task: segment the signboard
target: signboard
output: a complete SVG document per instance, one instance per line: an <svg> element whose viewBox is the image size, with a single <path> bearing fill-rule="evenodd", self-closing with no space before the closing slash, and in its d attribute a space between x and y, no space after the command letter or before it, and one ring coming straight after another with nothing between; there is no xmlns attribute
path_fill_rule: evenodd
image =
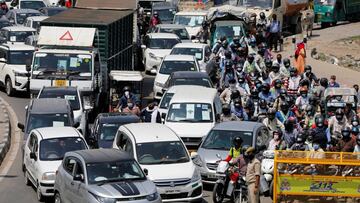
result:
<svg viewBox="0 0 360 203"><path fill-rule="evenodd" d="M328 196L347 196L360 197L360 178L348 177L343 177L339 178L328 176L308 176L302 175L298 176L284 175L279 175L278 180L277 189L281 195L299 195Z"/></svg>

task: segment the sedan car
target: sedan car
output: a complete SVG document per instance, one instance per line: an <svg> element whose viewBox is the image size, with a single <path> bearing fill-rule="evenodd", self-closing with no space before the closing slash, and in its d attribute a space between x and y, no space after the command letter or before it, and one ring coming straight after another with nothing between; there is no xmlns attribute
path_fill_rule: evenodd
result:
<svg viewBox="0 0 360 203"><path fill-rule="evenodd" d="M183 42L189 41L190 43L190 37L184 25L166 24L159 24L152 28L151 32L154 33L172 33L177 35L181 40Z"/></svg>
<svg viewBox="0 0 360 203"><path fill-rule="evenodd" d="M166 55L170 54L172 48L177 44L181 42L181 41L178 36L174 34L164 33L149 33L151 34L147 34L144 38L144 43L141 47L143 51L143 63L145 67L145 72L156 74L158 68L162 60Z"/></svg>
<svg viewBox="0 0 360 203"><path fill-rule="evenodd" d="M11 26L9 27L5 27L1 28L0 33L0 41L4 43L5 42L9 41L10 42L18 42L25 43L25 42L28 37L36 35L36 29L30 27L20 26Z"/></svg>
<svg viewBox="0 0 360 203"><path fill-rule="evenodd" d="M154 98L160 100L163 94L162 89L164 86L171 73L179 71L190 71L199 72L200 70L199 65L195 57L194 56L186 55L168 55L162 60L161 64L154 81L154 85L153 89L154 93Z"/></svg>
<svg viewBox="0 0 360 203"><path fill-rule="evenodd" d="M83 150L66 153L62 163L57 172L55 186L55 202L68 203L113 203L117 202L156 203L161 203L161 198L157 191L154 183L147 179L146 175L136 161L125 152L114 149L95 149L93 150Z"/></svg>
<svg viewBox="0 0 360 203"><path fill-rule="evenodd" d="M233 121L228 122L223 122L215 125L205 138L203 140L197 152L191 154L193 161L197 166L201 173L202 179L204 183L214 184L217 179L215 175L218 164L219 159L217 156L218 153L222 159L225 159L228 154L231 147L233 146L232 141L234 137L239 136L244 140L242 145L259 146L266 144L269 140L268 132L266 128L262 123L242 121L243 122Z"/></svg>
<svg viewBox="0 0 360 203"><path fill-rule="evenodd" d="M16 25L23 25L25 21L26 18L32 16L38 16L43 15L43 14L36 10L32 9L12 9L7 12L5 16L9 21L11 24Z"/></svg>
<svg viewBox="0 0 360 203"><path fill-rule="evenodd" d="M162 91L164 92L168 89L173 86L182 85L190 85L201 86L210 88L214 88L214 87L208 75L204 72L184 71L176 71L178 72L173 72L169 77L164 86Z"/></svg>

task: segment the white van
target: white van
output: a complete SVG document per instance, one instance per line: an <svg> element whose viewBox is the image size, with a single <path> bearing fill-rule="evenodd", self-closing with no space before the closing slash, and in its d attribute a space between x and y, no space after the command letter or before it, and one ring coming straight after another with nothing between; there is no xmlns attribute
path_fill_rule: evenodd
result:
<svg viewBox="0 0 360 203"><path fill-rule="evenodd" d="M219 119L221 112L221 103L216 89L197 86L196 88L180 90L178 90L171 100L165 120L165 124L176 132L182 139L187 146L192 148L198 146L202 139L212 128Z"/></svg>

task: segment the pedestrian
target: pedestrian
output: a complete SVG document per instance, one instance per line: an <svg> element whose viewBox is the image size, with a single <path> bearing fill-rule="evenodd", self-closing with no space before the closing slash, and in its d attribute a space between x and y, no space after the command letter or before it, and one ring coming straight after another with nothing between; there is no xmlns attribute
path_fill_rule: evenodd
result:
<svg viewBox="0 0 360 203"><path fill-rule="evenodd" d="M306 65L305 57L306 59L305 43L303 42L301 42L297 44L297 47L295 51L295 59L294 64L297 70L297 72L299 75L303 74L305 70L305 63Z"/></svg>
<svg viewBox="0 0 360 203"><path fill-rule="evenodd" d="M244 156L246 163L247 161L246 181L248 189L248 197L249 203L258 203L259 201L259 195L260 177L260 173L261 165L260 161L256 158L255 157L255 148L251 147L245 151Z"/></svg>
<svg viewBox="0 0 360 203"><path fill-rule="evenodd" d="M160 19L157 11L156 10L153 14L153 15L150 20L150 27L155 27L156 25L161 24L161 20Z"/></svg>
<svg viewBox="0 0 360 203"><path fill-rule="evenodd" d="M136 104L140 103L139 102L138 99L135 94L134 95L131 91L131 88L129 86L125 86L123 89L123 95L121 97L115 111L117 111L116 110L121 111L127 107L128 101L129 99Z"/></svg>
<svg viewBox="0 0 360 203"><path fill-rule="evenodd" d="M272 15L272 20L270 24L269 31L269 35L268 42L270 50L273 50L274 47L274 51L277 51L278 43L281 33L281 28L280 21L277 20L277 15L275 14Z"/></svg>
<svg viewBox="0 0 360 203"><path fill-rule="evenodd" d="M334 75L333 74L330 78L329 84L328 87L340 88L338 87L340 87L339 83L336 82L336 76Z"/></svg>
<svg viewBox="0 0 360 203"><path fill-rule="evenodd" d="M121 112L127 113L134 114L132 115L140 116L141 110L140 112L140 108L136 105L134 103L131 99L128 99L127 103L127 107L123 109L123 111Z"/></svg>
<svg viewBox="0 0 360 203"><path fill-rule="evenodd" d="M143 121L141 122L152 123L161 123L161 117L159 112L155 104L155 102L151 101L148 104L148 106L142 110L140 114L140 119Z"/></svg>

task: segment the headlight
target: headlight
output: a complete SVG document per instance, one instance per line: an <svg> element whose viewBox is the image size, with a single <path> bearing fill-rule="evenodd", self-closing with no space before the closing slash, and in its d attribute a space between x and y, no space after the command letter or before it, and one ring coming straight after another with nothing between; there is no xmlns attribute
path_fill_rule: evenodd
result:
<svg viewBox="0 0 360 203"><path fill-rule="evenodd" d="M155 86L157 86L163 88L164 86L164 84L159 82L155 82Z"/></svg>
<svg viewBox="0 0 360 203"><path fill-rule="evenodd" d="M27 77L27 73L14 72L15 76L18 77Z"/></svg>
<svg viewBox="0 0 360 203"><path fill-rule="evenodd" d="M197 166L201 167L205 164L204 163L201 159L199 155L198 155L193 159L193 163Z"/></svg>
<svg viewBox="0 0 360 203"><path fill-rule="evenodd" d="M193 176L191 180L191 182L196 182L200 180L201 178L200 171L199 173L198 169L195 169Z"/></svg>
<svg viewBox="0 0 360 203"><path fill-rule="evenodd" d="M94 194L90 192L89 193L100 203L116 203L116 199L112 198L102 197Z"/></svg>
<svg viewBox="0 0 360 203"><path fill-rule="evenodd" d="M155 56L156 55L152 53L149 53L149 56L154 59L157 60L159 58Z"/></svg>
<svg viewBox="0 0 360 203"><path fill-rule="evenodd" d="M45 172L47 173L43 173L42 178L42 180L55 180L55 172Z"/></svg>
<svg viewBox="0 0 360 203"><path fill-rule="evenodd" d="M154 200L158 199L159 196L157 192L154 193L146 196L146 199L149 201L156 201Z"/></svg>

